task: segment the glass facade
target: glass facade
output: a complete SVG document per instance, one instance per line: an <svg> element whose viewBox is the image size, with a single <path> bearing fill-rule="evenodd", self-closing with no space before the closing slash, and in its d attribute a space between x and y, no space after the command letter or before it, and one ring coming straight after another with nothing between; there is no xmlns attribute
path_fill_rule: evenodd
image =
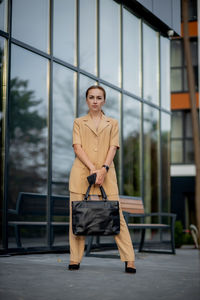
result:
<svg viewBox="0 0 200 300"><path fill-rule="evenodd" d="M146 212L161 211L169 211L170 196L169 177L169 166L170 96L169 77L170 69L169 40L124 6L112 0L58 1L49 0L38 1L17 0L8 5L9 1L3 1L0 5L0 56L1 106L0 122L1 128L1 173L1 203L0 207L1 227L1 236L0 247L9 251L14 248L24 252L30 249L62 247L67 250L69 244L67 223L69 218L67 214L62 214L63 210L67 211L69 191L68 187L70 170L74 159L72 144L73 118L86 114L88 109L85 100L85 92L88 86L99 84L105 88L107 97L104 109L105 114L118 120L120 133L120 148L115 158L115 163L120 194L143 198ZM7 14L12 21L12 25L7 33ZM187 144L188 158L191 147Z"/></svg>

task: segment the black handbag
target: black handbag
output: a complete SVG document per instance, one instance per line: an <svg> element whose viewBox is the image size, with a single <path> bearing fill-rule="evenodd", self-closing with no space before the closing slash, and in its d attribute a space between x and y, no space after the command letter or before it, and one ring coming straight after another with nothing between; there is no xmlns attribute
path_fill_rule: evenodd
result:
<svg viewBox="0 0 200 300"><path fill-rule="evenodd" d="M96 176L94 174L88 177L89 185L87 190L83 201L71 201L72 209L72 228L73 234L77 235L77 236L81 235L85 236L92 235L100 235L104 236L115 235L120 232L120 226L119 205L119 201L112 201L108 200L106 193L102 186L100 186L101 196L102 194L102 200L97 201L93 200L88 200L90 190L93 183L95 183Z"/></svg>

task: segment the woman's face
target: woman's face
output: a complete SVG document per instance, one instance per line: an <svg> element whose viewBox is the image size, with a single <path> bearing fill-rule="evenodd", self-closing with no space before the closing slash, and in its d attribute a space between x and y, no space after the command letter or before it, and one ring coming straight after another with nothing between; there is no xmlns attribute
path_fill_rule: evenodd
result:
<svg viewBox="0 0 200 300"><path fill-rule="evenodd" d="M90 112L97 112L101 111L102 106L105 104L104 94L102 90L98 89L90 89L88 92L88 94L86 100Z"/></svg>

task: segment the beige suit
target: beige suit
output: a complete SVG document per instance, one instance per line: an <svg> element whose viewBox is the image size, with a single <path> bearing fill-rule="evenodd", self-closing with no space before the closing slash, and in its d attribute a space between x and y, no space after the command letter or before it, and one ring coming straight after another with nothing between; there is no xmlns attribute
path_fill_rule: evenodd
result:
<svg viewBox="0 0 200 300"><path fill-rule="evenodd" d="M75 119L73 130L73 144L80 144L90 160L94 165L99 170L105 162L110 145L119 148L119 133L117 120L107 117L103 113L97 132L89 113L88 115ZM70 260L78 263L81 261L84 251L85 237L81 236L76 236L72 233L71 214L71 201L83 200L83 196L87 190L88 184L87 177L90 173L88 168L82 163L78 157L76 157L71 170L69 183L70 197L70 225L69 229L70 247ZM134 261L135 259L132 243L128 229L120 207L120 233L114 237L119 250L122 261ZM105 178L103 185L109 200L118 200L118 188L114 164L113 161ZM89 194L94 195L101 195L98 185L93 186Z"/></svg>

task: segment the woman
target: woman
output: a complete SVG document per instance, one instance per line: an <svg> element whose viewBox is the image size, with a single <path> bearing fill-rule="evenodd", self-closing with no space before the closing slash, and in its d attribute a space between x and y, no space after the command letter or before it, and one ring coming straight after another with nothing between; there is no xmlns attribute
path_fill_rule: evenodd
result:
<svg viewBox="0 0 200 300"><path fill-rule="evenodd" d="M71 201L79 201L83 199L88 186L87 177L93 173L97 173L95 185L92 186L90 194L97 195L101 195L99 185L103 185L104 188L109 200L119 200L117 182L113 160L119 145L118 122L114 119L105 116L102 110L103 105L105 104L106 96L105 90L99 86L90 86L86 92L86 101L89 108L88 115L75 119L73 130L73 146L76 157L71 170L69 183L70 197L70 225L69 229L70 251L70 257L69 270L78 270L84 253L85 241L85 236L75 236L72 231L71 212ZM120 253L121 260L125 262L125 271L131 273L136 273L136 269L134 263L135 257L131 239L127 226L120 207L120 233L114 236L116 242Z"/></svg>

